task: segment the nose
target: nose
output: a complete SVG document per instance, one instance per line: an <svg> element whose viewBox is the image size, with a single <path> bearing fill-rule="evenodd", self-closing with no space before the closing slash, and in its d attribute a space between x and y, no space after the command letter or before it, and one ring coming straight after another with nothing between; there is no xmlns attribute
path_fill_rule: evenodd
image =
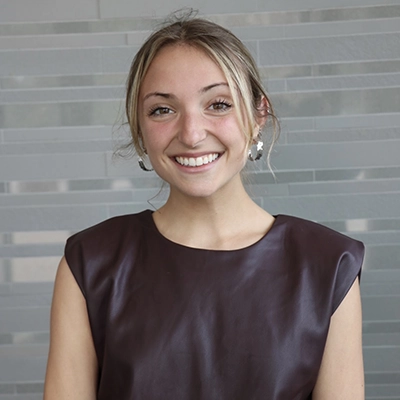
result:
<svg viewBox="0 0 400 400"><path fill-rule="evenodd" d="M195 112L186 112L181 115L179 124L177 137L180 142L189 148L195 148L205 139L207 135L207 131L204 125L204 122L201 115L200 115Z"/></svg>

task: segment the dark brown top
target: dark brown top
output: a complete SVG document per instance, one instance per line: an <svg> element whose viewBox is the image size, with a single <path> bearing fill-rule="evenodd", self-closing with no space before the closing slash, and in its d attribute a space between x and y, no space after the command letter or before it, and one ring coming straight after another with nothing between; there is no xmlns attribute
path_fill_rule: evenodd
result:
<svg viewBox="0 0 400 400"><path fill-rule="evenodd" d="M86 299L92 332L99 365L98 400L309 400L317 378L331 317L360 273L364 249L361 243L315 223L290 216L278 215L271 229L261 240L246 248L230 251L219 251L189 248L170 241L161 235L154 224L151 210L137 214L115 217L72 236L67 243L65 253L67 261Z"/></svg>

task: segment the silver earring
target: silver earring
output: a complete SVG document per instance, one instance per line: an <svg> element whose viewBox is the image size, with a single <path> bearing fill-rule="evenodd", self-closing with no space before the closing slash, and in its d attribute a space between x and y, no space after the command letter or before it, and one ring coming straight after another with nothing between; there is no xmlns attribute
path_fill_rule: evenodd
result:
<svg viewBox="0 0 400 400"><path fill-rule="evenodd" d="M253 162L258 160L262 157L263 153L263 142L260 140L257 141L257 142L252 145L248 152L248 160L252 161ZM253 155L253 147L255 147L255 155Z"/></svg>
<svg viewBox="0 0 400 400"><path fill-rule="evenodd" d="M142 157L139 157L138 159L138 163L140 167L143 171L149 172L153 171L153 168L147 168Z"/></svg>
<svg viewBox="0 0 400 400"><path fill-rule="evenodd" d="M148 168L145 164L144 160L140 155L138 158L138 163L140 167L143 171L149 172L153 171L153 168ZM140 140L140 146L143 151L143 154L147 156L147 151L143 144L142 140L138 139Z"/></svg>

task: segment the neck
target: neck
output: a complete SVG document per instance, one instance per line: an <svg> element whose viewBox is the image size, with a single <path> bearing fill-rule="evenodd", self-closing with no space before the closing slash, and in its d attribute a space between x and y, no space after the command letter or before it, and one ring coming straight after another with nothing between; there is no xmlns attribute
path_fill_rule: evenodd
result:
<svg viewBox="0 0 400 400"><path fill-rule="evenodd" d="M161 234L175 242L191 247L214 249L231 249L245 247L257 241L263 236L273 223L273 218L256 204L249 196L241 184L235 191L228 196L220 193L205 198L185 196L172 190L166 204L153 214L154 220Z"/></svg>

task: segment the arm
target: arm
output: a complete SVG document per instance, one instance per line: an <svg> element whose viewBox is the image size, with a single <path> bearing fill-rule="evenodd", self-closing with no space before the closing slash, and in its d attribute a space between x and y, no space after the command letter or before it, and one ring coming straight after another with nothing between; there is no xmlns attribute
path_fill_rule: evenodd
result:
<svg viewBox="0 0 400 400"><path fill-rule="evenodd" d="M96 396L97 372L97 361L90 329L85 299L64 257L60 263L56 278L51 312L50 345L44 392L44 400L95 400Z"/></svg>
<svg viewBox="0 0 400 400"><path fill-rule="evenodd" d="M357 278L350 290L332 317L320 370L315 388L313 394L313 400L364 400L364 378L362 348L362 330L360 293L358 280Z"/></svg>

